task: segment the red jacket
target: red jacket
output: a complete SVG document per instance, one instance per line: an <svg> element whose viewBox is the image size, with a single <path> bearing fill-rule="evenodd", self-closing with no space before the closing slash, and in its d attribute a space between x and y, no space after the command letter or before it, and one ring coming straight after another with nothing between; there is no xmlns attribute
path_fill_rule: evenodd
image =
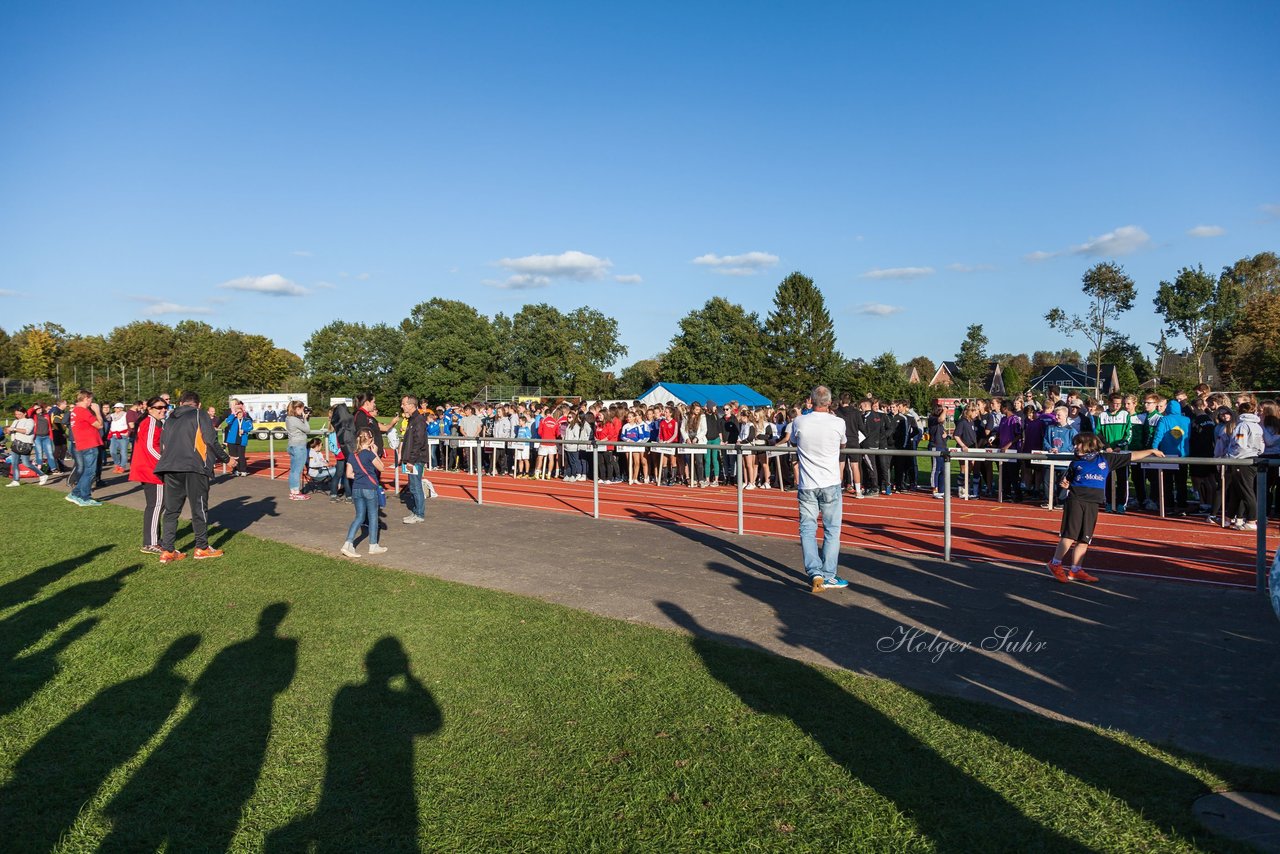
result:
<svg viewBox="0 0 1280 854"><path fill-rule="evenodd" d="M134 443L129 476L129 481L154 484L160 484L164 481L153 471L160 457L161 449L161 436L163 429L163 423L147 415L138 426L136 443Z"/></svg>

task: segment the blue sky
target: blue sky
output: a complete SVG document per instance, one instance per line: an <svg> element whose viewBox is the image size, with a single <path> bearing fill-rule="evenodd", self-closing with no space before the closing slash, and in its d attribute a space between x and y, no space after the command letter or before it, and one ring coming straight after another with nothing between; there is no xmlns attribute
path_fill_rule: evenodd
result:
<svg viewBox="0 0 1280 854"><path fill-rule="evenodd" d="M1141 298L1121 326L1141 343L1159 335L1150 301L1160 280L1199 262L1212 272L1242 256L1280 248L1280 3L832 4L25 3L0 6L0 326L54 319L84 334L148 316L170 323L187 316L266 335L301 354L308 333L333 319L398 322L415 303L437 296L461 298L488 315L532 302L595 307L618 318L628 363L664 350L681 316L719 294L765 315L778 280L797 269L824 290L845 355L952 358L968 323L983 322L994 352L1055 349L1068 343L1041 320L1052 305L1081 310L1080 275L1097 260L1119 260L1138 283Z"/></svg>

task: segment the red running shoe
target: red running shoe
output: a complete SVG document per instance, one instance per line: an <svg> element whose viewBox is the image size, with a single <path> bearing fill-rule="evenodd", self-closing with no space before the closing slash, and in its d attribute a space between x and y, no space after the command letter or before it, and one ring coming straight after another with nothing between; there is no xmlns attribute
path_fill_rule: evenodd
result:
<svg viewBox="0 0 1280 854"><path fill-rule="evenodd" d="M169 563L179 561L186 558L186 554L180 551L176 551L170 552L166 551L161 553L159 560L160 563Z"/></svg>
<svg viewBox="0 0 1280 854"><path fill-rule="evenodd" d="M1072 581L1078 581L1086 583L1097 583L1099 579L1084 570L1080 568L1074 568L1069 571L1069 576Z"/></svg>
<svg viewBox="0 0 1280 854"><path fill-rule="evenodd" d="M1055 563L1049 562L1048 568L1055 580L1062 583L1069 583L1071 580L1071 576L1061 563Z"/></svg>

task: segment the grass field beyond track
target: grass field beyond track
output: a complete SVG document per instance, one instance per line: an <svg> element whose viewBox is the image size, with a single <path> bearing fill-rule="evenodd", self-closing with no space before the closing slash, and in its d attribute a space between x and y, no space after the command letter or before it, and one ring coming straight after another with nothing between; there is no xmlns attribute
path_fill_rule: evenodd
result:
<svg viewBox="0 0 1280 854"><path fill-rule="evenodd" d="M751 649L620 622L519 597L323 557L241 534L215 533L226 558L163 567L137 551L141 514L120 507L76 509L53 490L22 488L0 496L0 833L6 852L123 850L355 850L956 851L1236 849L1197 834L1188 809L1195 796L1220 786L1277 788L1277 775L1172 755L1121 734L1067 725L958 700L923 696L886 682L813 667ZM697 620L668 602L666 612L691 629Z"/></svg>

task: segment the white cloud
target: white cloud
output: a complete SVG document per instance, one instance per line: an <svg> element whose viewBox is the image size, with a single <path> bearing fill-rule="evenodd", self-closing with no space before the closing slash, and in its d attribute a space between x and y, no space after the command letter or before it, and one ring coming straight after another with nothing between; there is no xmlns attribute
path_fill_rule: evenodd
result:
<svg viewBox="0 0 1280 854"><path fill-rule="evenodd" d="M276 296L301 296L307 294L308 290L300 285L278 274L269 274L262 276L248 276L235 279L222 283L219 287L226 289L260 293Z"/></svg>
<svg viewBox="0 0 1280 854"><path fill-rule="evenodd" d="M612 265L611 261L571 249L558 255L531 255L518 258L502 258L496 264L515 273L501 286L511 288L545 287L554 279L566 279L578 281L602 280Z"/></svg>
<svg viewBox="0 0 1280 854"><path fill-rule="evenodd" d="M1086 242L1061 251L1051 252L1039 250L1026 254L1023 258L1030 262L1039 262L1068 254L1096 257L1111 257L1129 254L1151 246L1151 238L1145 230L1135 225L1126 225L1100 236L1091 238Z"/></svg>
<svg viewBox="0 0 1280 854"><path fill-rule="evenodd" d="M1260 210L1268 217L1272 219L1280 219L1280 204L1267 203L1260 206Z"/></svg>
<svg viewBox="0 0 1280 854"><path fill-rule="evenodd" d="M0 289L0 297L14 297L18 296L18 292L10 289Z"/></svg>
<svg viewBox="0 0 1280 854"><path fill-rule="evenodd" d="M712 267L718 273L726 275L744 276L757 274L762 272L778 263L779 257L770 253L755 251L742 254L726 256L720 256L710 253L698 257L692 260L694 264Z"/></svg>
<svg viewBox="0 0 1280 854"><path fill-rule="evenodd" d="M1194 238L1209 238L1221 236L1225 234L1225 229L1220 226L1212 225L1198 225L1188 230L1187 235Z"/></svg>
<svg viewBox="0 0 1280 854"><path fill-rule="evenodd" d="M862 278L881 280L906 280L919 278L931 275L935 272L933 267L910 267L875 269L869 270L861 274Z"/></svg>
<svg viewBox="0 0 1280 854"><path fill-rule="evenodd" d="M898 306L894 306L881 303L866 303L859 306L856 310L857 314L883 317L902 312L905 308Z"/></svg>
<svg viewBox="0 0 1280 854"><path fill-rule="evenodd" d="M160 298L143 296L135 298L148 304L142 312L144 316L151 317L166 315L208 315L213 314L213 309L206 306L197 306L183 305Z"/></svg>
<svg viewBox="0 0 1280 854"><path fill-rule="evenodd" d="M359 281L366 281L371 278L371 274L367 272L362 272L354 277Z"/></svg>
<svg viewBox="0 0 1280 854"><path fill-rule="evenodd" d="M291 254L295 256L300 257L308 258L312 257L312 252L305 250L294 250Z"/></svg>
<svg viewBox="0 0 1280 854"><path fill-rule="evenodd" d="M1126 225L1070 249L1073 254L1100 257L1108 257L1128 254L1148 246L1151 241L1150 237L1140 226Z"/></svg>
<svg viewBox="0 0 1280 854"><path fill-rule="evenodd" d="M614 279L617 282L625 284L638 284L643 282L643 277L638 274L624 274L622 275L615 275Z"/></svg>
<svg viewBox="0 0 1280 854"><path fill-rule="evenodd" d="M318 281L313 286L315 289L332 290L336 289L336 285L332 283L325 281Z"/></svg>
<svg viewBox="0 0 1280 854"><path fill-rule="evenodd" d="M550 286L552 279L546 276L530 274L514 274L505 280L483 279L482 284L501 289L516 290L533 289Z"/></svg>
<svg viewBox="0 0 1280 854"><path fill-rule="evenodd" d="M994 264L972 264L952 263L947 266L947 269L954 272L968 273L992 271L996 269Z"/></svg>

